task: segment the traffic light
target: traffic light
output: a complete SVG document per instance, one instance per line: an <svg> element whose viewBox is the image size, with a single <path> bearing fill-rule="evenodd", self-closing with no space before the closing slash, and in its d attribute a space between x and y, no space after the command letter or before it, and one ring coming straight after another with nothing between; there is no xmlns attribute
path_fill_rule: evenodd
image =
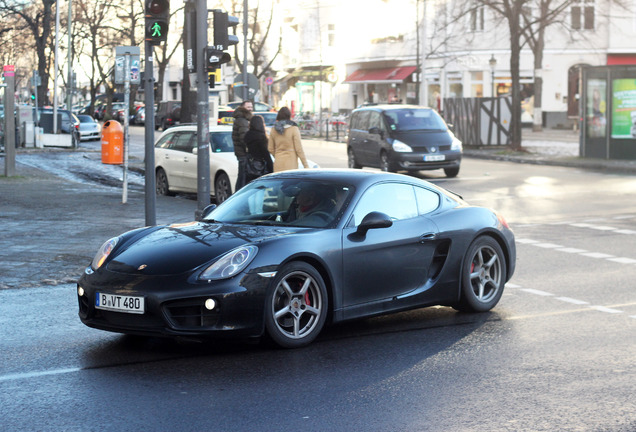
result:
<svg viewBox="0 0 636 432"><path fill-rule="evenodd" d="M229 34L230 27L236 27L239 23L239 18L232 16L228 16L228 13L221 10L215 9L213 12L214 47L214 48L221 51L229 49L229 46L238 44L239 40L237 36L233 34Z"/></svg>
<svg viewBox="0 0 636 432"><path fill-rule="evenodd" d="M159 45L161 42L166 41L169 27L169 11L170 7L169 0L146 0L145 5L145 40L150 42L153 45Z"/></svg>

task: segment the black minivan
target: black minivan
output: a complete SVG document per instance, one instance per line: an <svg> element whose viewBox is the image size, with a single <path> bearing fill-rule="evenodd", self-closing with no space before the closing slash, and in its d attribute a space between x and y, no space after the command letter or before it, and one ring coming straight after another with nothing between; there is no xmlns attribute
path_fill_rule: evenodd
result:
<svg viewBox="0 0 636 432"><path fill-rule="evenodd" d="M459 172L462 154L462 142L456 138L440 115L434 109L411 105L389 105L367 106L353 110L348 132L347 147L349 168L374 167L391 172L443 169L447 177L456 177Z"/></svg>

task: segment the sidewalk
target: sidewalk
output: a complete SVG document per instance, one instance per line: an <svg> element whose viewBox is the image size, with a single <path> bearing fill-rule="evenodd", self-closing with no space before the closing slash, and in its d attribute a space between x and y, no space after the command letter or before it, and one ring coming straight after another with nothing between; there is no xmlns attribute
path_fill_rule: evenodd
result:
<svg viewBox="0 0 636 432"><path fill-rule="evenodd" d="M482 159L497 160L520 163L572 167L606 172L636 174L636 160L613 160L585 158L579 156L579 131L547 129L537 133L528 128L522 128L522 146L525 152L514 152L507 148L496 147L492 148L464 148L464 156Z"/></svg>

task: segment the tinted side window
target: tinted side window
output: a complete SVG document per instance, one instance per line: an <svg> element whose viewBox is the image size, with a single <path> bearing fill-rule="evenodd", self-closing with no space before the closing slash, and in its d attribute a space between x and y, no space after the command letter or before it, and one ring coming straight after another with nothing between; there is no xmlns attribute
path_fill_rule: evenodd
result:
<svg viewBox="0 0 636 432"><path fill-rule="evenodd" d="M419 214L422 215L429 213L437 209L440 203L440 198L438 194L425 188L415 187L415 192Z"/></svg>
<svg viewBox="0 0 636 432"><path fill-rule="evenodd" d="M173 143L175 142L175 138L176 134L175 133L171 133L163 136L155 145L155 147L167 149L169 149L173 148Z"/></svg>
<svg viewBox="0 0 636 432"><path fill-rule="evenodd" d="M231 131L226 132L210 132L210 140L211 148L212 152L233 152L234 150L232 138Z"/></svg>
<svg viewBox="0 0 636 432"><path fill-rule="evenodd" d="M362 111L355 113L354 116L355 123L352 123L351 129L363 130L368 130L368 120L370 111Z"/></svg>
<svg viewBox="0 0 636 432"><path fill-rule="evenodd" d="M375 185L366 191L358 203L354 211L354 215L353 224L357 226L367 214L373 211L378 211L387 214L394 220L400 220L412 218L418 216L418 210L412 185L393 183L384 183L386 184Z"/></svg>
<svg viewBox="0 0 636 432"><path fill-rule="evenodd" d="M178 134L177 132L173 148L175 150L191 153L193 149L193 142L192 138L194 134L191 132L183 132Z"/></svg>

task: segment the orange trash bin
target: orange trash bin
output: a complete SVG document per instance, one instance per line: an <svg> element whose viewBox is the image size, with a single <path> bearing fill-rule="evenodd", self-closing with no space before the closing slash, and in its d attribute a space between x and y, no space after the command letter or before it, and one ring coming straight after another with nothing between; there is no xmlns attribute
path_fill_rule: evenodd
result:
<svg viewBox="0 0 636 432"><path fill-rule="evenodd" d="M124 134L123 129L120 123L114 120L110 120L105 122L102 128L102 136L101 140L102 144L102 163L107 164L123 164L123 140Z"/></svg>

